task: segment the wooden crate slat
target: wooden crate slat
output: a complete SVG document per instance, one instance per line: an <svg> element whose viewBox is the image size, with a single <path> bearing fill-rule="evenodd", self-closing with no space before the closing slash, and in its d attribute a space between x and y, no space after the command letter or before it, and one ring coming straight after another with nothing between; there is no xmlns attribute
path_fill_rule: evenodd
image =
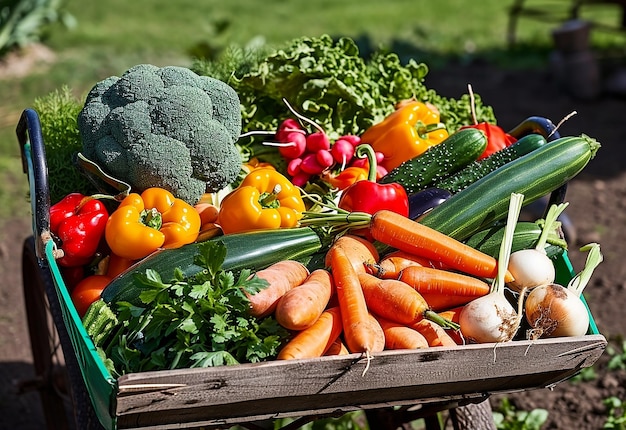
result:
<svg viewBox="0 0 626 430"><path fill-rule="evenodd" d="M552 385L593 364L605 349L607 340L599 334L574 338L544 339L532 342L517 341L496 345L468 345L459 347L409 351L385 351L374 356L364 376L365 359L357 355L329 357L308 360L282 361L203 369L187 369L130 374L119 378L119 391L116 408L120 428L144 427L150 423L168 423L195 422L207 425L253 421L279 416L293 416L305 413L327 413L340 410L344 411L389 405L408 404L432 400L473 398L482 393L514 391ZM160 389L158 384L174 384Z"/></svg>

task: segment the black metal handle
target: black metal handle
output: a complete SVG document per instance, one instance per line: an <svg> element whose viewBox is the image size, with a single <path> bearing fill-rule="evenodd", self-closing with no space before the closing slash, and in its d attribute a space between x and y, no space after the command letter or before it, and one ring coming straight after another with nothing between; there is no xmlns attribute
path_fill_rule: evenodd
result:
<svg viewBox="0 0 626 430"><path fill-rule="evenodd" d="M44 237L49 233L50 223L50 196L48 182L48 174L44 144L39 117L36 111L30 108L23 111L16 128L17 139L20 147L23 171L28 175L31 203L33 231L35 235L35 252L42 266L45 261ZM29 169L29 157L32 163Z"/></svg>

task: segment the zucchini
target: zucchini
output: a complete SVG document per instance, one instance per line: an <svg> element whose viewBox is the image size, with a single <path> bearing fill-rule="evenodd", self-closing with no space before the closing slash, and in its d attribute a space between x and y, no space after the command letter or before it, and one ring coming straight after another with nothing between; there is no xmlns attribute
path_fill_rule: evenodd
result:
<svg viewBox="0 0 626 430"><path fill-rule="evenodd" d="M212 241L218 240L226 244L227 254L221 269L236 272L245 268L255 271L262 269L277 261L290 259L297 260L307 260L314 253L323 247L320 238L313 229L306 227L296 228L254 231L220 236L208 239ZM156 252L143 259L112 280L102 292L101 297L107 304L125 300L136 305L142 286L135 274L145 274L147 269L155 269L166 283L174 278L175 269L180 269L185 277L191 277L204 269L194 263L201 242L185 245L176 249L163 249Z"/></svg>
<svg viewBox="0 0 626 430"><path fill-rule="evenodd" d="M434 182L459 170L476 160L484 151L487 145L486 135L480 130L473 128L469 128L456 131L439 144L429 147L425 152L418 156L404 162L389 172L378 181L382 183L400 183L409 195L430 187Z"/></svg>
<svg viewBox="0 0 626 430"><path fill-rule="evenodd" d="M547 143L546 137L535 133L524 136L511 145L498 151L483 159L475 161L459 171L440 180L434 182L434 186L438 188L447 190L453 194L457 193L482 177L511 161L531 152Z"/></svg>
<svg viewBox="0 0 626 430"><path fill-rule="evenodd" d="M480 231L469 237L465 242L467 245L495 258L498 258L499 253L504 233L505 227L504 223L498 223L492 227ZM511 252L526 249L534 248L542 232L542 228L538 222L519 221L516 225L513 237ZM567 243L556 230L549 233L546 242L545 250L549 258L554 258L560 255L567 250Z"/></svg>
<svg viewBox="0 0 626 430"><path fill-rule="evenodd" d="M528 154L510 162L485 176L451 197L428 213L419 222L458 240L465 240L473 234L503 218L507 214L511 193L524 194L524 206L557 189L565 184L582 170L595 155L601 145L595 140L583 134L579 137L563 137L549 143Z"/></svg>

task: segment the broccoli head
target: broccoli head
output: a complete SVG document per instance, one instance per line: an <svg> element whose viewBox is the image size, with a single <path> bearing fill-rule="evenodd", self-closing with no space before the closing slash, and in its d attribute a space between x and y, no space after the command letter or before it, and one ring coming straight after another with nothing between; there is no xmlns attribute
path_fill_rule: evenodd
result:
<svg viewBox="0 0 626 430"><path fill-rule="evenodd" d="M239 174L242 160L236 143L241 132L242 122L239 97L233 88L218 79L198 75L186 68L174 66L160 67L141 63L118 77L110 77L99 82L92 88L78 116L78 128L82 140L83 154L112 176L128 183L139 192L150 187L161 187L169 190L177 197L193 204L206 192L216 192L233 182Z"/></svg>

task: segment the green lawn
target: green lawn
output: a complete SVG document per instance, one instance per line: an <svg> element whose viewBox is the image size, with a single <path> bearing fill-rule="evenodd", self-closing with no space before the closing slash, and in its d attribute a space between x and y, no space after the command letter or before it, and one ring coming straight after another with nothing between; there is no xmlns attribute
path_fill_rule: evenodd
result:
<svg viewBox="0 0 626 430"><path fill-rule="evenodd" d="M549 31L552 25L526 19L520 21L518 35L525 48L507 52L506 35L509 8L512 1L484 0L479 4L458 0L442 0L428 3L405 0L392 0L384 3L379 0L315 0L304 2L269 0L262 2L246 0L217 1L109 0L105 2L67 0L64 7L76 18L77 26L70 30L58 24L49 29L45 43L56 55L55 63L43 69L38 69L26 77L0 80L0 162L3 172L11 177L21 173L14 130L21 111L32 104L33 100L66 84L81 98L94 83L108 76L119 74L133 65L145 62L160 65L189 65L197 49L219 49L231 43L243 45L258 37L270 44L277 44L299 36L344 35L360 40L367 38L371 46L385 45L414 56L430 65L433 74L440 61L450 55L465 58L480 54L509 67L528 67L543 58L550 41ZM0 197L1 202L0 219L10 212L11 195L23 192L18 178L17 184L3 187ZM614 18L610 9L603 17Z"/></svg>

